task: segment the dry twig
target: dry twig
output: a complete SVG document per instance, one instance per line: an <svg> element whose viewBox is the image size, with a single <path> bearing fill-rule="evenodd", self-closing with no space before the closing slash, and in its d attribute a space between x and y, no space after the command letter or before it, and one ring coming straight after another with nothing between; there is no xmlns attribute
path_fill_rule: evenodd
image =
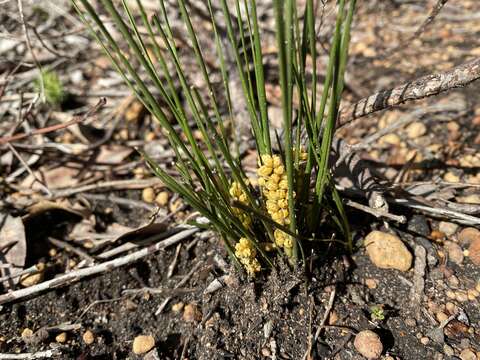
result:
<svg viewBox="0 0 480 360"><path fill-rule="evenodd" d="M78 281L85 277L94 275L133 263L143 258L169 246L173 245L199 231L198 228L191 227L153 245L122 257L96 265L67 273L58 277L27 288L14 291L0 295L0 305L10 302L15 301L46 291L65 286Z"/></svg>
<svg viewBox="0 0 480 360"><path fill-rule="evenodd" d="M33 353L28 353L10 354L0 353L0 360L23 360L23 359L27 360L40 359L47 358L51 358L55 356L59 356L62 354L61 353L59 349L48 349L50 350L41 351Z"/></svg>
<svg viewBox="0 0 480 360"><path fill-rule="evenodd" d="M350 106L341 110L337 124L337 129L357 119L378 111L408 102L439 94L452 89L463 87L480 78L480 57L476 59L458 66L446 72L428 75L406 83L392 89L381 91L369 96Z"/></svg>

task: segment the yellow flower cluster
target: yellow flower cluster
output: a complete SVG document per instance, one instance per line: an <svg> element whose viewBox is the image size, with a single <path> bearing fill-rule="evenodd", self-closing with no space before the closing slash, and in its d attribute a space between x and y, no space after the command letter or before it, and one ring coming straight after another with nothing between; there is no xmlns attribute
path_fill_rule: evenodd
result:
<svg viewBox="0 0 480 360"><path fill-rule="evenodd" d="M244 204L248 203L247 195L238 182L234 181L231 186L229 190L231 197L235 200L240 202ZM243 225L247 228L251 225L251 220L250 216L240 209L234 207L233 212L234 214L239 217L239 219ZM248 185L248 180L245 180L246 184Z"/></svg>
<svg viewBox="0 0 480 360"><path fill-rule="evenodd" d="M287 176L285 172L285 168L279 155L261 155L261 165L257 171L259 178L258 182L263 192L266 202L266 208L268 213L275 222L281 225L286 225L290 223L288 207L288 183ZM293 248L293 241L289 235L278 229L274 230L275 246L283 248L287 255L290 256Z"/></svg>
<svg viewBox="0 0 480 360"><path fill-rule="evenodd" d="M246 238L241 238L235 246L235 255L244 266L247 272L251 276L255 276L255 274L261 270L260 264L256 258L256 250L251 241Z"/></svg>

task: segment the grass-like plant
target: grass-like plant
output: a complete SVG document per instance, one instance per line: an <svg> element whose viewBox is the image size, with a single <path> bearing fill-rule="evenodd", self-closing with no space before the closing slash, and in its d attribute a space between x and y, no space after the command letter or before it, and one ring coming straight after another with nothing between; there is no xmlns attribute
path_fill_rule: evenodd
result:
<svg viewBox="0 0 480 360"><path fill-rule="evenodd" d="M217 24L211 0L207 0L211 26L211 37L216 49L226 106L220 104L218 88L213 82L190 14L187 0L178 0L178 7L196 63L207 89L198 89L188 81L189 70L183 65L164 0L159 1L158 12L148 17L141 0L137 0L138 14L134 14L125 1L99 0L101 6L94 8L91 0L72 0L76 9L125 81L159 123L175 154L176 176L143 153L153 171L171 191L180 194L189 205L209 220L209 224L222 238L229 255L253 277L262 269L273 265L275 255L284 255L293 266L300 263L306 247L318 246L323 241L337 241L351 251L351 235L341 199L332 182L329 164L330 149L343 88L351 26L356 0L338 0L336 22L331 41L329 59L322 91L316 91L319 77L314 0L307 0L301 18L295 0L271 0L275 15L279 82L283 115L283 133L272 139L267 108L265 70L260 31L255 0L234 0L234 9L224 0L218 0L221 9L223 33ZM226 119L234 118L229 86L230 68L225 57L226 51L232 51L237 73L240 79L258 155L258 177L254 179L247 177L237 153L232 152L232 139ZM110 30L113 24L123 37L120 43ZM196 130L200 130L202 141L193 135ZM181 87L181 98L178 93L177 84ZM294 107L294 98L298 100L298 106ZM140 76L139 67L146 76ZM209 94L207 99L200 94Z"/></svg>

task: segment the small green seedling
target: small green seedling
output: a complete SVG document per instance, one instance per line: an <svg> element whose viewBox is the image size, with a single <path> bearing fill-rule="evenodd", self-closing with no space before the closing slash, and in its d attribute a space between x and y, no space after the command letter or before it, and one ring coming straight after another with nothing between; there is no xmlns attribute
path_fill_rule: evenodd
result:
<svg viewBox="0 0 480 360"><path fill-rule="evenodd" d="M65 99L66 95L63 85L57 73L50 71L42 71L40 77L36 79L35 84L36 91L42 93L42 89L45 97L46 102L52 105L58 105L62 103Z"/></svg>
<svg viewBox="0 0 480 360"><path fill-rule="evenodd" d="M374 305L370 307L370 309L371 317L372 321L381 321L385 320L385 315L384 310L382 305Z"/></svg>

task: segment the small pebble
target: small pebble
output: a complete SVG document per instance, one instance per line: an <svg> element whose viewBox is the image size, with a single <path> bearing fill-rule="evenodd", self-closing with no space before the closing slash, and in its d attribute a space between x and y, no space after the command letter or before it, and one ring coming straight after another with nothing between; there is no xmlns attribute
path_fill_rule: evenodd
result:
<svg viewBox="0 0 480 360"><path fill-rule="evenodd" d="M410 327L415 327L417 324L415 319L413 318L407 318L404 320L405 324L406 325Z"/></svg>
<svg viewBox="0 0 480 360"><path fill-rule="evenodd" d="M59 343L65 343L67 339L67 334L66 332L62 332L55 337L55 341Z"/></svg>
<svg viewBox="0 0 480 360"><path fill-rule="evenodd" d="M452 287L457 288L459 285L459 280L457 276L453 275L449 277L447 281L448 281L448 284Z"/></svg>
<svg viewBox="0 0 480 360"><path fill-rule="evenodd" d="M468 249L469 254L469 258L472 262L474 264L478 266L480 266L480 238L478 238L470 243L470 245Z"/></svg>
<svg viewBox="0 0 480 360"><path fill-rule="evenodd" d="M447 302L445 306L447 311L451 314L455 313L456 309L456 305L455 304L451 302Z"/></svg>
<svg viewBox="0 0 480 360"><path fill-rule="evenodd" d="M477 360L477 357L475 353L470 349L464 349L460 354L459 356L461 360Z"/></svg>
<svg viewBox="0 0 480 360"><path fill-rule="evenodd" d="M383 345L381 341L379 336L374 332L370 330L363 330L356 335L354 341L354 346L357 351L362 355L368 359L376 359L380 357L383 350Z"/></svg>
<svg viewBox="0 0 480 360"><path fill-rule="evenodd" d="M455 292L451 291L453 290L449 290L446 292L446 296L451 299L455 299L456 297Z"/></svg>
<svg viewBox="0 0 480 360"><path fill-rule="evenodd" d="M171 310L176 313L178 313L184 308L184 304L183 302L179 302L177 303L173 305L172 304Z"/></svg>
<svg viewBox="0 0 480 360"><path fill-rule="evenodd" d="M153 188L149 187L146 188L142 190L142 200L148 203L153 203L155 200L155 193Z"/></svg>
<svg viewBox="0 0 480 360"><path fill-rule="evenodd" d="M133 122L139 120L139 119L144 111L144 106L140 101L136 100L127 108L127 109L124 115L125 116L125 120L129 122Z"/></svg>
<svg viewBox="0 0 480 360"><path fill-rule="evenodd" d="M178 210L183 204L181 199L177 199L177 200L170 204L169 210L173 213L177 212Z"/></svg>
<svg viewBox="0 0 480 360"><path fill-rule="evenodd" d="M33 335L33 331L29 328L26 328L22 331L21 336L24 339L32 336Z"/></svg>
<svg viewBox="0 0 480 360"><path fill-rule="evenodd" d="M116 134L115 138L117 138L123 140L128 140L129 138L129 134L128 129L122 129Z"/></svg>
<svg viewBox="0 0 480 360"><path fill-rule="evenodd" d="M461 291L457 291L455 297L457 301L462 302L466 302L468 299L467 294L465 292Z"/></svg>
<svg viewBox="0 0 480 360"><path fill-rule="evenodd" d="M447 172L443 177L444 181L453 183L457 183L460 182L460 177L451 172Z"/></svg>
<svg viewBox="0 0 480 360"><path fill-rule="evenodd" d="M146 353L152 349L154 347L155 343L153 336L149 335L142 335L135 337L135 338L133 342L133 351L136 355L140 355Z"/></svg>
<svg viewBox="0 0 480 360"><path fill-rule="evenodd" d="M449 356L453 356L454 355L454 351L452 347L446 344L443 346L443 350L445 354L445 355Z"/></svg>
<svg viewBox="0 0 480 360"><path fill-rule="evenodd" d="M447 123L447 128L449 131L450 132L455 132L459 131L460 127L460 126L457 122L451 121Z"/></svg>
<svg viewBox="0 0 480 360"><path fill-rule="evenodd" d="M477 282L475 289L476 290L480 293L480 282Z"/></svg>
<svg viewBox="0 0 480 360"><path fill-rule="evenodd" d="M431 340L427 337L422 337L420 340L420 341L423 345L427 345L430 341Z"/></svg>
<svg viewBox="0 0 480 360"><path fill-rule="evenodd" d="M364 280L366 285L369 289L373 289L377 288L378 282L377 284L377 280L369 278Z"/></svg>
<svg viewBox="0 0 480 360"><path fill-rule="evenodd" d="M453 262L453 263L460 264L462 263L464 258L463 251L459 245L451 241L444 241L444 246L447 251L449 256L449 260Z"/></svg>
<svg viewBox="0 0 480 360"><path fill-rule="evenodd" d="M166 206L168 204L169 198L169 193L166 191L162 191L156 196L155 201L158 205L162 206Z"/></svg>
<svg viewBox="0 0 480 360"><path fill-rule="evenodd" d="M389 233L378 231L372 231L365 239L364 243L368 255L373 264L380 268L390 268L402 271L408 271L412 264L413 257L409 250L397 236Z"/></svg>
<svg viewBox="0 0 480 360"><path fill-rule="evenodd" d="M466 196L456 197L457 202L467 204L480 204L480 195L476 194L472 194Z"/></svg>
<svg viewBox="0 0 480 360"><path fill-rule="evenodd" d="M193 304L188 304L184 307L183 320L187 322L191 322L200 321L202 318L202 314L199 309L197 305Z"/></svg>
<svg viewBox="0 0 480 360"><path fill-rule="evenodd" d="M392 145L397 146L399 145L401 141L400 137L396 134L392 133L385 135L384 136L380 138L379 143L382 145Z"/></svg>
<svg viewBox="0 0 480 360"><path fill-rule="evenodd" d="M144 139L146 142L150 142L154 140L155 140L156 136L155 132L151 131L150 131L145 134Z"/></svg>
<svg viewBox="0 0 480 360"><path fill-rule="evenodd" d="M442 304L438 304L432 300L429 300L427 304L428 307L431 313L435 313L443 311L445 308L446 307Z"/></svg>
<svg viewBox="0 0 480 360"><path fill-rule="evenodd" d="M406 131L407 137L411 139L414 139L422 136L426 133L427 129L424 123L420 122L414 122L407 126Z"/></svg>
<svg viewBox="0 0 480 360"><path fill-rule="evenodd" d="M443 312L439 312L435 314L436 316L436 318L440 323L446 320L447 318L448 320L448 315L447 315Z"/></svg>
<svg viewBox="0 0 480 360"><path fill-rule="evenodd" d="M479 295L479 292L475 289L469 289L468 291L467 289L467 294L468 300L472 301L476 299Z"/></svg>
<svg viewBox="0 0 480 360"><path fill-rule="evenodd" d="M25 287L29 287L37 284L44 280L44 276L45 264L41 262L36 265L39 271L32 274L27 274L22 276L20 281L21 285Z"/></svg>
<svg viewBox="0 0 480 360"><path fill-rule="evenodd" d="M261 352L264 357L270 357L271 355L271 353L269 349L264 347L265 348L262 348Z"/></svg>
<svg viewBox="0 0 480 360"><path fill-rule="evenodd" d="M468 245L474 241L478 239L480 239L480 231L477 229L472 227L469 227L462 229L458 235L458 241L463 245Z"/></svg>
<svg viewBox="0 0 480 360"><path fill-rule="evenodd" d="M459 226L457 224L449 222L441 221L439 223L439 231L443 232L445 235L450 236L456 233L457 230Z"/></svg>
<svg viewBox="0 0 480 360"><path fill-rule="evenodd" d="M95 337L92 331L88 330L83 334L82 338L85 344L90 345L95 341Z"/></svg>

